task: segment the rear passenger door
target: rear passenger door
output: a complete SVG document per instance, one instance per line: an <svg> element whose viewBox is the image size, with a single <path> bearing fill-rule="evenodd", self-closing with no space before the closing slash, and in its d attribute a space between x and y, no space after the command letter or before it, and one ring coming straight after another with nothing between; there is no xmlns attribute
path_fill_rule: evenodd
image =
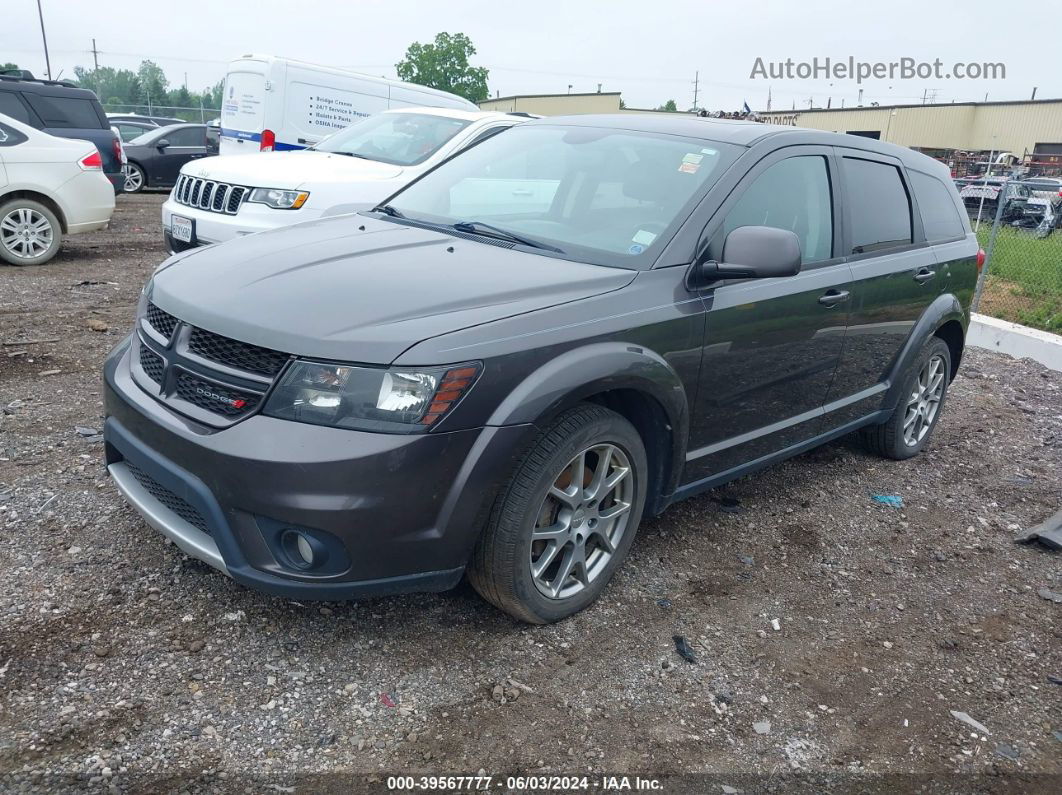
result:
<svg viewBox="0 0 1062 795"><path fill-rule="evenodd" d="M852 300L843 354L827 402L826 427L836 427L863 417L879 409L892 364L925 309L941 293L943 278L931 247L925 242L922 221L912 200L913 192L907 174L897 159L874 153L838 148L845 219L844 252L848 259L853 276Z"/></svg>
<svg viewBox="0 0 1062 795"><path fill-rule="evenodd" d="M721 282L702 293L707 316L697 403L693 415L686 471L688 480L704 480L813 438L821 425L822 407L841 354L847 320L851 275L837 248L840 235L839 203L831 148L804 146L784 148L767 156L754 167L722 205L707 228L710 258L725 262L725 236L740 226L769 226L795 232L800 240L802 256L801 272L795 276Z"/></svg>
<svg viewBox="0 0 1062 795"><path fill-rule="evenodd" d="M157 140L166 140L170 145L159 151L158 155L152 158L152 186L169 186L175 183L181 168L191 160L207 156L205 128L186 128L174 129L164 128L165 132Z"/></svg>

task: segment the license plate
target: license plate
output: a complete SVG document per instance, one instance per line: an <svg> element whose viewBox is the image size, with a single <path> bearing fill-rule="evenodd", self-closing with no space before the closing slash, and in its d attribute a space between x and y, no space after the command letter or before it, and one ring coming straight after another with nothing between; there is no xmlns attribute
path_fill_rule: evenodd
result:
<svg viewBox="0 0 1062 795"><path fill-rule="evenodd" d="M194 220L175 215L172 215L170 229L171 237L178 241L189 243L194 242Z"/></svg>

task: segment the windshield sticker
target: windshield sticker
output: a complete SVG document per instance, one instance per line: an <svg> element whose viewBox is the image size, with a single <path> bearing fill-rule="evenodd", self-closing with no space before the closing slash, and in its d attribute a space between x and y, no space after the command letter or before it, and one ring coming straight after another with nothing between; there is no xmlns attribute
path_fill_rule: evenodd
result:
<svg viewBox="0 0 1062 795"><path fill-rule="evenodd" d="M703 159L704 155L695 153L687 153L683 158L683 163L688 163L692 164L699 165Z"/></svg>
<svg viewBox="0 0 1062 795"><path fill-rule="evenodd" d="M632 239L632 242L644 246L651 245L657 236L656 234L646 230L638 230Z"/></svg>
<svg viewBox="0 0 1062 795"><path fill-rule="evenodd" d="M644 246L635 243L630 246L627 252L632 255L636 255L640 254L645 250Z"/></svg>
<svg viewBox="0 0 1062 795"><path fill-rule="evenodd" d="M699 164L683 162L679 167L679 171L683 173L694 174L699 170L700 166Z"/></svg>

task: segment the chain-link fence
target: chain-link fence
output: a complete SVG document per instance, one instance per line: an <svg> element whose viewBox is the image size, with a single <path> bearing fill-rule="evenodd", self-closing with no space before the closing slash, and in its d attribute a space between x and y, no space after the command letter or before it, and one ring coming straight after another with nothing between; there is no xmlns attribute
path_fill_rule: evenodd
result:
<svg viewBox="0 0 1062 795"><path fill-rule="evenodd" d="M108 113L135 114L147 116L176 118L188 122L204 123L220 118L220 110L204 106L169 106L153 104L103 103L104 110Z"/></svg>
<svg viewBox="0 0 1062 795"><path fill-rule="evenodd" d="M981 178L960 186L960 193L980 242L987 255L974 302L974 311L1062 335L1062 197L1059 190L1036 190L1037 184L1002 178Z"/></svg>

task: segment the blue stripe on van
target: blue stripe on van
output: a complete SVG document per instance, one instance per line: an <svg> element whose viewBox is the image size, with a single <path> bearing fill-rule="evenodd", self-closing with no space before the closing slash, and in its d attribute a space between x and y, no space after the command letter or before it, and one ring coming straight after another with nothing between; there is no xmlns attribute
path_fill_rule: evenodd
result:
<svg viewBox="0 0 1062 795"><path fill-rule="evenodd" d="M248 141L257 142L261 142L261 133L255 133L226 128L220 128L220 136L240 139ZM274 151L300 150L307 147L297 144L291 144L279 141L275 141L274 146Z"/></svg>

